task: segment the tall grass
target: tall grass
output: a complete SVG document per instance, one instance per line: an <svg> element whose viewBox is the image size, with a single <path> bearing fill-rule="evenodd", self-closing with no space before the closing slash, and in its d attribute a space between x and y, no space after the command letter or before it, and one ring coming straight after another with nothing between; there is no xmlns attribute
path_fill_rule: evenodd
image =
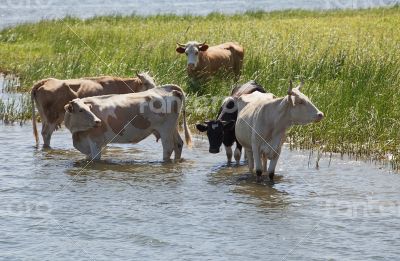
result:
<svg viewBox="0 0 400 261"><path fill-rule="evenodd" d="M0 31L0 67L20 75L24 90L28 90L34 81L46 77L67 78L105 74L128 76L133 74L132 70L137 71L150 70L159 83L175 83L184 87L189 93L190 121L194 122L215 116L221 97L210 102L210 98L227 96L233 83L232 77L222 77L196 88L189 88L185 67L186 59L175 52L175 43L194 39L214 44L229 41L237 41L245 47L245 62L241 82L255 79L268 90L279 96L285 94L289 78L305 79L306 83L304 91L327 116L321 124L292 128L288 135L293 145L303 148L318 146L319 150L362 155L377 158L390 156L394 162L400 161L399 135L400 119L400 7L353 11L314 12L310 11L250 12L240 15L223 15L214 13L204 17L164 15L145 17L133 16L129 17L113 16L81 20L69 17L61 20L45 21L35 24L26 24Z"/></svg>

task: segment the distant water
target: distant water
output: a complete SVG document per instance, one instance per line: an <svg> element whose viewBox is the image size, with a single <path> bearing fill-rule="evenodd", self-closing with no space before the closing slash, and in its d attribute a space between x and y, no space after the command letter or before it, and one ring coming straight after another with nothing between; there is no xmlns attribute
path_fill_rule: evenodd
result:
<svg viewBox="0 0 400 261"><path fill-rule="evenodd" d="M124 0L20 0L0 0L0 28L3 28L25 22L32 22L44 19L60 18L69 15L84 18L88 18L97 15L119 14L128 15L135 13L141 15L150 15L162 13L206 15L211 12L219 12L228 14L242 12L249 10L263 10L267 11L289 9L330 9L363 8L379 6L389 6L400 2L400 0L285 0L281 1L271 0L252 0L248 1L230 0L215 1L207 0L194 1L180 0L169 1L163 0L138 0L134 1Z"/></svg>

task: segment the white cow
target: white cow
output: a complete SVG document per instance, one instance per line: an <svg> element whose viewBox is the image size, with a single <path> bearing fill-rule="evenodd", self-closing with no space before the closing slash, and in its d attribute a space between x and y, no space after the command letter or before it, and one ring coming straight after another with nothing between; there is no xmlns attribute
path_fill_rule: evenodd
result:
<svg viewBox="0 0 400 261"><path fill-rule="evenodd" d="M178 132L178 117L183 106L183 119L186 143L190 146L191 142L191 135L186 123L185 102L185 96L181 88L175 85L165 85L160 87L137 93L114 95L108 95L74 99L65 106L65 125L72 133L74 147L85 155L90 159L99 160L101 157L101 149L109 143L137 143L152 134L162 141L163 151L163 160L169 160L173 151L175 153L175 159L180 159L183 145L183 142Z"/></svg>
<svg viewBox="0 0 400 261"><path fill-rule="evenodd" d="M276 165L281 152L281 147L285 139L285 133L288 128L294 125L303 125L314 122L318 122L322 120L324 115L310 100L310 99L301 92L302 82L297 88L292 88L292 81L289 86L288 95L282 98L266 99L256 99L247 104L239 113L235 128L236 138L245 149L248 160L249 168L252 173L255 166L258 181L260 181L262 176L263 171L268 171L269 177L272 181L274 176ZM267 161L269 158L270 162L267 170Z"/></svg>

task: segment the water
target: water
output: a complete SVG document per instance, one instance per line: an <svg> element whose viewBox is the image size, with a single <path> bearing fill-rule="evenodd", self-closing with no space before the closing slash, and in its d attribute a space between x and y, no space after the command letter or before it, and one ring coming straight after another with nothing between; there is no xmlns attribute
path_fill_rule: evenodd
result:
<svg viewBox="0 0 400 261"><path fill-rule="evenodd" d="M211 12L233 13L242 12L249 10L264 10L269 11L295 8L308 9L325 9L362 8L393 5L400 2L400 0L292 0L279 1L273 0L254 0L250 1L230 0L214 1L208 0L194 1L178 0L174 1L156 0L149 1L145 0L138 0L134 1L128 0L56 0L0 0L0 28L11 26L24 22L31 22L38 21L42 19L51 19L63 17L69 15L85 18L91 17L97 15L118 14L129 15L134 13L141 15L149 15L163 13L186 14L192 14L205 15Z"/></svg>
<svg viewBox="0 0 400 261"><path fill-rule="evenodd" d="M319 169L315 169L314 156L309 167L309 153L284 150L277 168L277 180L275 185L257 184L249 176L245 166L238 167L225 165L225 154L209 155L206 141L200 138L195 139L193 150L184 149L184 161L178 164L167 164L159 161L162 156L161 147L152 137L136 145L112 145L104 154L102 162L87 164L82 155L72 147L70 134L64 129L55 133L52 152L33 148L34 141L30 125L18 126L0 125L1 163L0 204L0 260L364 260L397 260L400 254L400 176L374 165L348 160L322 158Z"/></svg>

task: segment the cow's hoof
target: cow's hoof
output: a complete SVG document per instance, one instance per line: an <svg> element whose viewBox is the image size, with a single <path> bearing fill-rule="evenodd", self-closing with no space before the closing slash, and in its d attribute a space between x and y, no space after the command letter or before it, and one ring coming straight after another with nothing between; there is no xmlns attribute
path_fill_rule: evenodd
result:
<svg viewBox="0 0 400 261"><path fill-rule="evenodd" d="M50 145L44 144L43 143L42 149L47 150L51 149Z"/></svg>
<svg viewBox="0 0 400 261"><path fill-rule="evenodd" d="M262 176L262 171L260 170L256 170L257 177L256 181L257 179L257 183L261 183L263 181Z"/></svg>
<svg viewBox="0 0 400 261"><path fill-rule="evenodd" d="M274 173L269 173L269 177L270 181L274 182L273 181L274 177Z"/></svg>

